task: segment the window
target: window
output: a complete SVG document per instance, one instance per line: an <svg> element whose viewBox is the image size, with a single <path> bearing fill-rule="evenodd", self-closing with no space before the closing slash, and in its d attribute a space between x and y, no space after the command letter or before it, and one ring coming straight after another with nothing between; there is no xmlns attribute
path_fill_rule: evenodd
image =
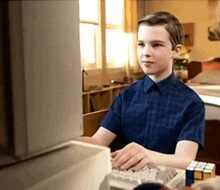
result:
<svg viewBox="0 0 220 190"><path fill-rule="evenodd" d="M97 37L98 19L97 9L98 7L98 1L96 0L80 0L80 40L81 60L81 64L83 68L88 69L97 69L101 68L101 65L96 63L96 54L95 56L96 51Z"/></svg>
<svg viewBox="0 0 220 190"><path fill-rule="evenodd" d="M107 68L123 67L123 40L124 36L122 31L121 29L122 23L123 5L123 1L113 0L106 0L106 50Z"/></svg>
<svg viewBox="0 0 220 190"><path fill-rule="evenodd" d="M96 41L95 43L96 38L95 33L96 35L97 26L93 24L87 24L81 23L80 26L80 38L81 62L84 68L88 69L92 69L101 68L101 65L97 65L96 63L95 56L95 49Z"/></svg>
<svg viewBox="0 0 220 190"><path fill-rule="evenodd" d="M81 59L81 64L83 68L87 70L91 70L105 68L117 68L125 66L123 61L124 55L123 51L124 47L123 42L124 38L123 33L121 30L122 23L123 5L123 0L80 0L80 37ZM105 16L103 19L103 14Z"/></svg>

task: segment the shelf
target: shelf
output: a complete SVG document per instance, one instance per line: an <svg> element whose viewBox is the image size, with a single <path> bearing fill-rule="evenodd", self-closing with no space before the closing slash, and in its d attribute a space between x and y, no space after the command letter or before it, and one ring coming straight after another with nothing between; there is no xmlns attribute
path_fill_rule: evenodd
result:
<svg viewBox="0 0 220 190"><path fill-rule="evenodd" d="M113 85L109 87L105 87L99 90L92 90L87 92L83 92L82 97L83 95L83 114L86 114L92 112L108 109L113 101L115 96L124 88L130 84L119 84L117 85Z"/></svg>

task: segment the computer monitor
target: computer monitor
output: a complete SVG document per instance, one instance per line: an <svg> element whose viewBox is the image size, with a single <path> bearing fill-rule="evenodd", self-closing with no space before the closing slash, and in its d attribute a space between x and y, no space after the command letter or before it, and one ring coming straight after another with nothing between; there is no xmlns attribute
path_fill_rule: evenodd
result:
<svg viewBox="0 0 220 190"><path fill-rule="evenodd" d="M17 189L35 190L64 189L103 189L103 185L106 186L105 175L110 172L110 152L109 148L96 146L78 142L73 140L83 134L82 119L82 80L80 58L79 29L79 4L78 0L65 0L61 1L0 1L0 24L4 23L1 28L0 39L0 62L1 66L0 79L1 90L0 99L0 174L0 189L14 190Z"/></svg>

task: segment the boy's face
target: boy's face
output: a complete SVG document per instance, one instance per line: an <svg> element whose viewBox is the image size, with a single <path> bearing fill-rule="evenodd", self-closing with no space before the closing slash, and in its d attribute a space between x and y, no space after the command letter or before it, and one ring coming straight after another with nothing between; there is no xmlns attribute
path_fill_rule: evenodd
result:
<svg viewBox="0 0 220 190"><path fill-rule="evenodd" d="M169 34L166 30L164 26L154 26L140 25L138 32L138 45L137 50L138 60L141 67L145 74L149 75L150 78L156 82L164 79L170 75L172 71L172 69L173 59L177 56L178 52L179 51L173 50L172 49L172 45L169 38ZM182 46L178 45L175 49Z"/></svg>

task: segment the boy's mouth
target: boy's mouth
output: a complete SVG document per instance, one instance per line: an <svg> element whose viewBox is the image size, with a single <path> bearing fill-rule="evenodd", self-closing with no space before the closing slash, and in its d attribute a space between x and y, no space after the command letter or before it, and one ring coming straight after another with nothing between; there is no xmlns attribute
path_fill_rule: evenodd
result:
<svg viewBox="0 0 220 190"><path fill-rule="evenodd" d="M142 61L142 64L147 65L153 64L155 62L149 61Z"/></svg>

